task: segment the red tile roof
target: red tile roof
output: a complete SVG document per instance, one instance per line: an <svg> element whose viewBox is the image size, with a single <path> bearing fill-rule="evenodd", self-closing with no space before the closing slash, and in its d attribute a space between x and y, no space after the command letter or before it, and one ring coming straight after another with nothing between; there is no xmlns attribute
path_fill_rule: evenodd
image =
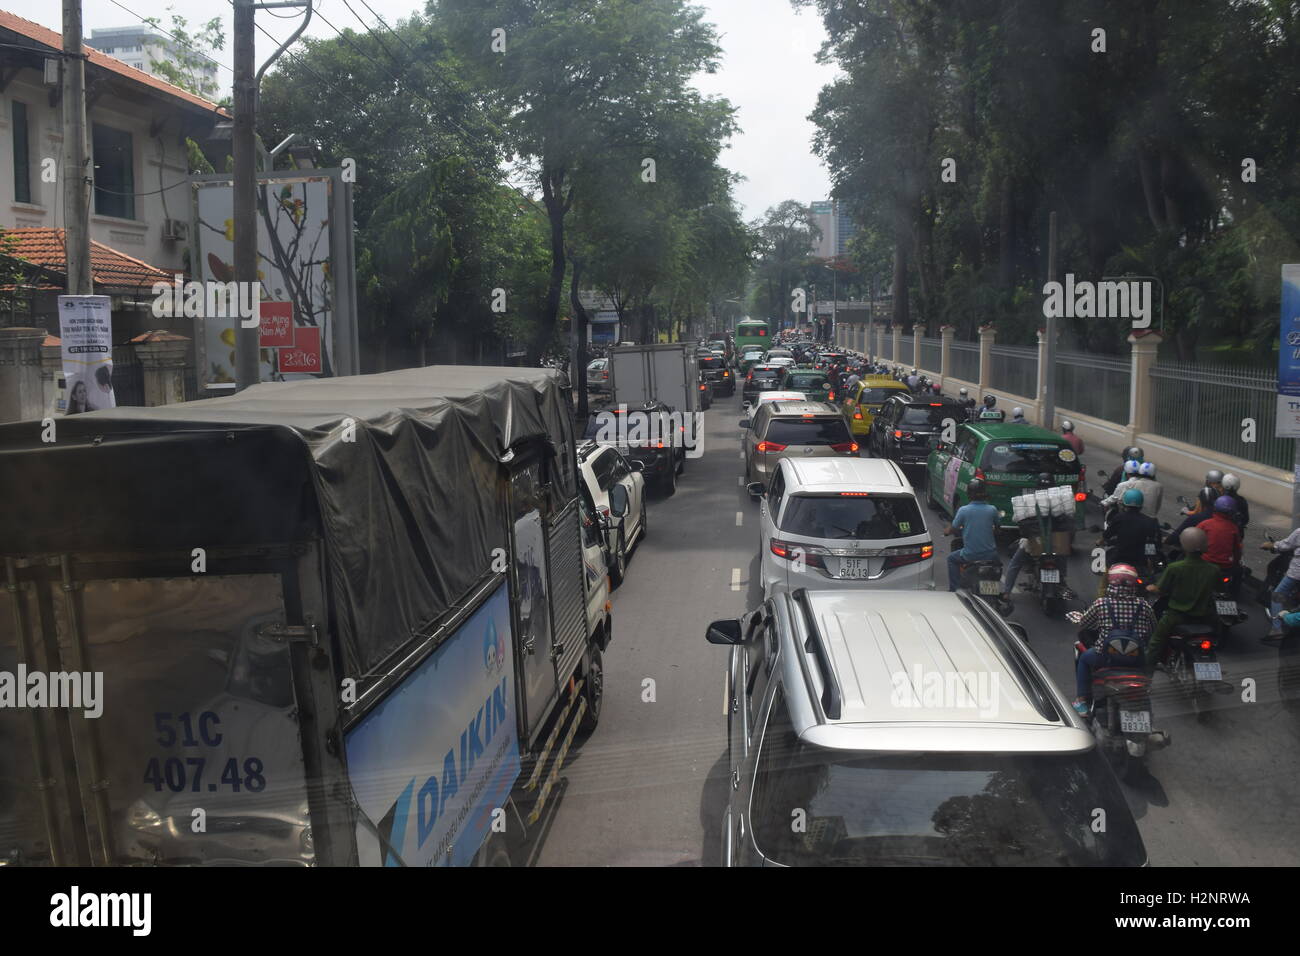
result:
<svg viewBox="0 0 1300 956"><path fill-rule="evenodd" d="M176 272L164 271L93 240L91 244L91 269L93 282L97 289L137 290L157 282L172 283ZM14 239L11 253L14 257L55 272L66 272L63 230L54 228L15 228L5 230L5 235Z"/></svg>
<svg viewBox="0 0 1300 956"><path fill-rule="evenodd" d="M227 118L231 115L214 103L171 84L160 78L134 68L119 60L88 45L84 45L88 63L116 74L129 81L149 87L156 91ZM62 39L59 33L0 9L0 29L8 30L34 41L54 51L62 50Z"/></svg>

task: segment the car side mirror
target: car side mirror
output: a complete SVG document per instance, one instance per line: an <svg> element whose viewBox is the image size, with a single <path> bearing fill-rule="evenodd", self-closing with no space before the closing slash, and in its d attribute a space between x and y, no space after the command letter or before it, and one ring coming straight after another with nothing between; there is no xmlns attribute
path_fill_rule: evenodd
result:
<svg viewBox="0 0 1300 956"><path fill-rule="evenodd" d="M766 490L762 482L751 482L746 487L747 493L754 498L758 498L762 496Z"/></svg>
<svg viewBox="0 0 1300 956"><path fill-rule="evenodd" d="M725 645L737 645L743 642L741 623L738 619L725 619L710 623L706 633L706 639L709 643Z"/></svg>
<svg viewBox="0 0 1300 956"><path fill-rule="evenodd" d="M640 460L630 460L629 465L632 472L644 472L644 463Z"/></svg>
<svg viewBox="0 0 1300 956"><path fill-rule="evenodd" d="M615 484L610 488L609 495L609 505L610 511L613 516L621 518L628 513L629 505L628 493L625 487L621 484Z"/></svg>
<svg viewBox="0 0 1300 956"><path fill-rule="evenodd" d="M738 424L740 428L745 429L751 428L751 421L748 417L740 420Z"/></svg>

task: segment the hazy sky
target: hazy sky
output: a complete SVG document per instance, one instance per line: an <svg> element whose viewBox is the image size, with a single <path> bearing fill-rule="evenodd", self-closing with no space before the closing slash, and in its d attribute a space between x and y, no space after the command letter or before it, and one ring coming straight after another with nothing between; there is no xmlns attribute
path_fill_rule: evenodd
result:
<svg viewBox="0 0 1300 956"><path fill-rule="evenodd" d="M787 0L698 0L722 36L723 57L718 74L700 76L698 85L704 93L728 98L738 109L740 132L723 155L723 165L747 178L735 188L746 219L757 217L770 206L790 197L806 202L825 197L829 188L825 170L808 149L814 129L806 118L815 105L818 89L834 75L834 68L817 65L814 55L825 34L819 18L811 11L794 12ZM227 31L227 47L218 58L223 65L218 78L224 89L230 88L230 0L82 0L86 36L92 29L133 24L141 17L160 16L164 26L170 26L169 7L195 25L220 11ZM342 0L317 0L308 35L324 38L335 35L330 25L362 31L362 25ZM258 11L257 24L281 41L295 29L299 15L292 11ZM365 0L388 24L424 8L421 0ZM61 30L59 5L45 3L19 13L55 30ZM272 53L276 45L262 32L257 33L258 64ZM375 17L360 0L347 0L373 29L379 29Z"/></svg>

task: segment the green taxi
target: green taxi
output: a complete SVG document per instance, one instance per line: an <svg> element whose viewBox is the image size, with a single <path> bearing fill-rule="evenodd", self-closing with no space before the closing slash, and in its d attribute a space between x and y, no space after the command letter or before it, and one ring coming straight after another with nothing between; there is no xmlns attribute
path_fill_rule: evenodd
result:
<svg viewBox="0 0 1300 956"><path fill-rule="evenodd" d="M1038 474L1053 474L1057 484L1070 486L1074 492L1076 527L1082 527L1085 495L1081 491L1081 461L1061 435L1036 426L991 422L958 424L953 442L938 442L928 455L926 498L931 508L953 513L969 501L965 488L973 477L984 479L989 500L1001 512L1000 527L1008 531L1016 528L1012 515L1011 498L1036 489Z"/></svg>
<svg viewBox="0 0 1300 956"><path fill-rule="evenodd" d="M848 422L853 436L866 436L870 431L875 415L890 396L896 393L911 394L906 384L887 376L867 376L854 385L844 397L840 404L841 411Z"/></svg>

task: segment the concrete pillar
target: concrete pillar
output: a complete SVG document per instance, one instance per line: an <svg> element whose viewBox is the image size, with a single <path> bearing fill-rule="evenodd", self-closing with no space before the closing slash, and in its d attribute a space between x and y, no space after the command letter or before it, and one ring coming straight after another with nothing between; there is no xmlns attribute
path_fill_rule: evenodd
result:
<svg viewBox="0 0 1300 956"><path fill-rule="evenodd" d="M913 325L913 357L912 366L920 370L922 367L922 340L924 336L924 328L919 322Z"/></svg>
<svg viewBox="0 0 1300 956"><path fill-rule="evenodd" d="M895 326L892 332L892 346L893 350L892 361L895 364L901 364L901 346L902 332L901 328Z"/></svg>
<svg viewBox="0 0 1300 956"><path fill-rule="evenodd" d="M1037 346L1037 367L1035 399L1041 426L1050 430L1055 430L1051 422L1041 421L1041 415L1046 397L1047 355L1047 338L1045 329L1039 329L1036 334Z"/></svg>
<svg viewBox="0 0 1300 956"><path fill-rule="evenodd" d="M20 327L0 328L0 422L26 421L41 418L44 410L44 393L41 368L41 346L47 334L44 329Z"/></svg>
<svg viewBox="0 0 1300 956"><path fill-rule="evenodd" d="M940 331L941 349L941 366L939 373L941 388L946 383L946 379L951 375L951 348L954 337L954 329L949 326L943 326Z"/></svg>
<svg viewBox="0 0 1300 956"><path fill-rule="evenodd" d="M63 380L61 340L55 336L47 336L40 349L42 386L43 392L45 415L62 414L66 406L66 393L60 386Z"/></svg>
<svg viewBox="0 0 1300 956"><path fill-rule="evenodd" d="M884 343L885 329L883 325L876 326L876 346L875 351L878 361L884 352Z"/></svg>
<svg viewBox="0 0 1300 956"><path fill-rule="evenodd" d="M1127 441L1131 445L1137 441L1137 434L1154 432L1154 406L1151 370L1156 361L1158 347L1163 341L1162 337L1156 330L1136 332L1128 336L1131 352L1130 416Z"/></svg>
<svg viewBox="0 0 1300 956"><path fill-rule="evenodd" d="M142 367L144 403L148 407L179 403L185 401L184 372L188 358L190 341L187 337L165 331L154 331L132 338L131 343Z"/></svg>
<svg viewBox="0 0 1300 956"><path fill-rule="evenodd" d="M991 381L991 349L996 339L996 330L991 326L979 328L979 375L978 390L981 397L989 388Z"/></svg>

